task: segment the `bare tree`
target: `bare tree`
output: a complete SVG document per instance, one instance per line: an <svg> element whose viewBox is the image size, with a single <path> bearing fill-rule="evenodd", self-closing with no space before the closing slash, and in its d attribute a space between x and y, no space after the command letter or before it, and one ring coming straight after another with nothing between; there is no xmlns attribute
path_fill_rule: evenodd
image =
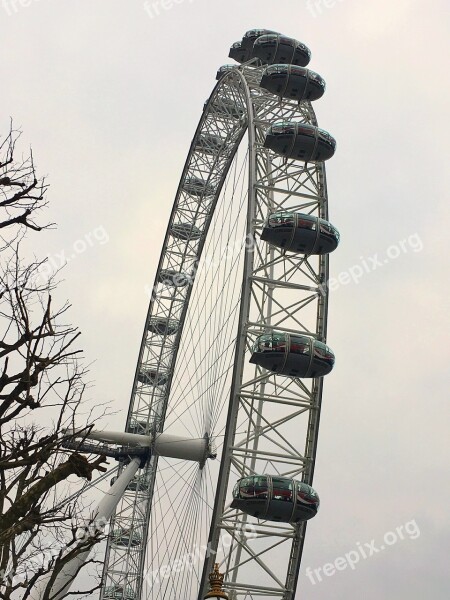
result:
<svg viewBox="0 0 450 600"><path fill-rule="evenodd" d="M47 204L45 196L48 187L44 178L38 179L36 175L32 151L24 157L17 159L16 152L17 142L21 135L21 131L14 128L11 120L9 131L0 142L0 230L13 225L17 225L37 231L41 230L43 226L36 223L36 216Z"/></svg>
<svg viewBox="0 0 450 600"><path fill-rule="evenodd" d="M77 349L80 332L68 322L69 303L56 307L52 295L56 285L55 275L48 277L44 261L33 261L27 264L21 259L20 242L25 232L45 230L48 225L37 224L36 215L46 204L47 183L36 177L32 152L25 159L15 160L16 142L21 132L11 129L0 144L0 225L4 243L0 256L0 542L0 598L6 600L17 598L28 599L35 584L51 569L53 573L48 588L65 563L78 553L97 542L101 532L100 528L80 540L79 529L82 507L77 500L66 501L70 496L72 481L90 480L96 471L105 471L105 457L87 458L75 449L67 449L63 431L74 428L86 387L85 380L86 372L80 361L81 350ZM83 421L88 430L94 418L88 410Z"/></svg>

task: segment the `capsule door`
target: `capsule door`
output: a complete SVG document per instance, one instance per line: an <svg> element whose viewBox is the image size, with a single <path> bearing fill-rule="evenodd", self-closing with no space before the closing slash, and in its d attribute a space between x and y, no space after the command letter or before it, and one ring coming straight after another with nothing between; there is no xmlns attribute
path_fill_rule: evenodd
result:
<svg viewBox="0 0 450 600"><path fill-rule="evenodd" d="M294 498L293 480L285 477L276 477L272 476L270 479L270 500L267 517L269 520L283 522L289 522L291 521L295 505Z"/></svg>

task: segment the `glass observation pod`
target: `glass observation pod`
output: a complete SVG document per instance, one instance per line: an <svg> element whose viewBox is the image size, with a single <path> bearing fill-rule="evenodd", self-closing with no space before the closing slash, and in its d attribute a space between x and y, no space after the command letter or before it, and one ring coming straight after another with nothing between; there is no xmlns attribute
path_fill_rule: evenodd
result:
<svg viewBox="0 0 450 600"><path fill-rule="evenodd" d="M229 58L231 58L242 64L246 62L252 58L252 48L243 46L241 40L232 44L229 51Z"/></svg>
<svg viewBox="0 0 450 600"><path fill-rule="evenodd" d="M212 102L210 107L216 116L220 116L226 118L241 119L246 114L246 110L245 106L238 104L232 100L228 98L224 98L217 95ZM205 103L206 108L207 103Z"/></svg>
<svg viewBox="0 0 450 600"><path fill-rule="evenodd" d="M262 29L253 29L246 32L243 37L241 43L242 47L252 49L256 39L262 36L271 34L275 35L279 35L278 33L272 30Z"/></svg>
<svg viewBox="0 0 450 600"><path fill-rule="evenodd" d="M325 82L323 78L315 72L304 67L293 65L274 64L266 68L261 79L260 86L264 89L280 97L300 101L313 101L322 97L325 91Z"/></svg>
<svg viewBox="0 0 450 600"><path fill-rule="evenodd" d="M284 250L309 255L319 255L331 253L337 248L340 239L340 235L337 229L329 222L316 216L301 213L285 211L282 211L270 214L261 235L261 239L272 245Z"/></svg>
<svg viewBox="0 0 450 600"><path fill-rule="evenodd" d="M311 52L304 44L295 39L278 34L267 34L257 38L254 43L252 52L252 56L260 59L263 64L289 64L298 65L304 67L308 65L311 57Z"/></svg>
<svg viewBox="0 0 450 600"><path fill-rule="evenodd" d="M201 236L201 230L192 224L186 223L177 223L172 225L171 230L171 235L176 238L183 240L198 240Z"/></svg>
<svg viewBox="0 0 450 600"><path fill-rule="evenodd" d="M189 194L193 196L213 196L215 192L215 187L211 184L206 182L200 178L193 176L187 176L183 183L182 189Z"/></svg>
<svg viewBox="0 0 450 600"><path fill-rule="evenodd" d="M236 68L236 66L231 64L225 64L220 67L217 71L216 76L216 80L218 81L225 75L231 71Z"/></svg>
<svg viewBox="0 0 450 600"><path fill-rule="evenodd" d="M261 335L257 338L253 347L250 362L275 373L291 377L312 378L325 376L332 370L335 360L335 356L332 350L324 343L306 335L274 331L273 333Z"/></svg>
<svg viewBox="0 0 450 600"><path fill-rule="evenodd" d="M282 122L272 125L267 131L264 146L271 149L276 153L287 158L309 162L325 161L332 157L335 151L336 145L335 139L327 132L313 125L295 122Z"/></svg>
<svg viewBox="0 0 450 600"><path fill-rule="evenodd" d="M134 592L131 587L126 588L122 586L118 585L110 586L104 588L103 598L107 600L135 600L136 597Z"/></svg>
<svg viewBox="0 0 450 600"><path fill-rule="evenodd" d="M187 286L189 282L189 277L187 274L173 270L168 269L164 269L159 272L158 279L159 283L161 283L167 286L178 288Z"/></svg>
<svg viewBox="0 0 450 600"><path fill-rule="evenodd" d="M147 370L141 370L138 374L137 378L139 382L145 385L161 386L166 384L168 380L168 374L163 372L159 372L155 369L149 369Z"/></svg>
<svg viewBox="0 0 450 600"><path fill-rule="evenodd" d="M260 37L264 35L271 34L278 35L278 33L271 30L261 29L254 29L247 32L244 35L241 41L235 42L231 47L229 53L229 57L240 63L246 62L255 57L253 50L255 41Z"/></svg>
<svg viewBox="0 0 450 600"><path fill-rule="evenodd" d="M221 137L217 135L205 133L199 135L196 141L195 150L207 154L214 155L220 152L223 147L226 141Z"/></svg>
<svg viewBox="0 0 450 600"><path fill-rule="evenodd" d="M139 489L141 491L148 491L150 487L150 482L146 479L144 474L144 476L135 476L129 484L128 484L126 489L130 491L135 491ZM115 483L118 477L116 476L111 479L111 487Z"/></svg>
<svg viewBox="0 0 450 600"><path fill-rule="evenodd" d="M247 514L259 519L279 522L294 523L309 520L317 514L320 503L319 497L312 487L305 483L289 478L265 475L256 475L238 480L233 490L233 500L230 508L236 508Z"/></svg>
<svg viewBox="0 0 450 600"><path fill-rule="evenodd" d="M152 317L149 321L147 328L149 332L156 334L163 335L173 335L177 333L179 327L179 323L177 320L164 318L165 317Z"/></svg>
<svg viewBox="0 0 450 600"><path fill-rule="evenodd" d="M126 548L130 546L133 547L137 547L141 545L141 536L136 532L130 532L129 530L117 529L112 531L112 544L117 547L121 547Z"/></svg>

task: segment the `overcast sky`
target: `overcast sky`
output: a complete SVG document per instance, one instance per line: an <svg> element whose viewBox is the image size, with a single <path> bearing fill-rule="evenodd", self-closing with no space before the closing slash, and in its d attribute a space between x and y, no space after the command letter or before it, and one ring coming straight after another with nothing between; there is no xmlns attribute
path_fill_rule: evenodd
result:
<svg viewBox="0 0 450 600"><path fill-rule="evenodd" d="M50 185L48 218L58 223L58 230L34 238L34 252L58 262L62 251L69 259L59 297L72 301L72 321L80 326L93 381L92 402L110 401L118 414L108 425L123 427L148 300L144 287L152 283L179 176L204 103L215 82L216 68L227 61L229 45L253 27L273 28L304 41L312 50L311 66L327 80L327 93L315 106L320 125L337 137L337 153L327 167L331 219L341 231L341 246L331 259L332 276L350 272L355 265L374 265L374 254L382 261L355 282L344 275L331 297L328 339L337 356L336 370L326 379L315 481L322 500L320 515L309 525L297 597L311 600L448 599L448 460L448 317L449 299L448 120L449 0L285 0L277 2L262 0L179 0L166 8L136 1L1 0L0 5L1 75L0 132L6 133L10 115L23 130L23 147L32 146L40 174L47 174ZM305 573L306 567L316 569L373 540L380 546L386 533L408 523L411 534L356 565L312 583Z"/></svg>

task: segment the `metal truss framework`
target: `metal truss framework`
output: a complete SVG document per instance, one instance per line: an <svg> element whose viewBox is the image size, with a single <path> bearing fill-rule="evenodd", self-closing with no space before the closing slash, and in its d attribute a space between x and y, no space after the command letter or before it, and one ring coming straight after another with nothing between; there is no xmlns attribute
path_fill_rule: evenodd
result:
<svg viewBox="0 0 450 600"><path fill-rule="evenodd" d="M170 391L173 372L196 271L223 184L240 142L247 130L249 139L249 176L247 236L253 243L246 245L243 280L231 394L217 490L199 598L204 596L208 574L216 561L220 563L231 598L294 598L306 527L258 521L226 506L236 475L275 473L312 483L317 443L323 379L304 380L279 376L247 363L257 335L271 330L306 333L321 340L326 341L328 256L310 257L284 253L260 240L260 234L269 213L281 210L294 210L329 218L324 163L306 164L283 159L264 147L265 132L274 121L293 120L317 125L311 104L279 99L259 86L262 69L250 63L232 70L219 81L206 105L187 158L167 230L145 326L125 429L138 433L155 433L163 431L166 414L170 406ZM106 598L105 591L112 586L126 590L130 598L141 598L146 544L158 458L155 454L147 466L138 473L139 484L126 492L111 523L100 598ZM196 227L183 235L174 235L177 224L192 224ZM157 326L163 319L174 327L161 331ZM225 533L233 539L227 547L220 541ZM123 532L128 532L128 544L123 544ZM221 144L213 143L215 137L222 140ZM152 374L149 378L142 377L143 372Z"/></svg>

